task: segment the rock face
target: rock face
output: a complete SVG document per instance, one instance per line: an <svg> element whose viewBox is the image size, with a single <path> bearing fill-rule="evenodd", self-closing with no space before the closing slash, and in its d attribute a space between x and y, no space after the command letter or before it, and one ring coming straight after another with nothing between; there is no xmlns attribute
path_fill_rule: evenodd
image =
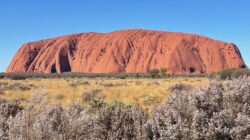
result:
<svg viewBox="0 0 250 140"><path fill-rule="evenodd" d="M144 73L155 68L167 68L168 73L182 74L197 73L205 73L216 72L225 68L236 68L245 67L245 64L236 45L215 40L202 36L190 34L143 30L123 30L104 34L102 33L83 33L58 37L24 44L19 50L8 67L6 72L24 72L47 73L77 72L96 73L116 73L120 72L135 73Z"/></svg>

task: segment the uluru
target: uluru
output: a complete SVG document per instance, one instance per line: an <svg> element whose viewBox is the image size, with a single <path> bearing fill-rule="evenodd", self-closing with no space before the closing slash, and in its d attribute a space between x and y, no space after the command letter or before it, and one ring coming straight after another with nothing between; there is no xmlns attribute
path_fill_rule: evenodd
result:
<svg viewBox="0 0 250 140"><path fill-rule="evenodd" d="M18 73L22 72L39 73L53 73L74 72L97 73L118 73L122 72L131 73L145 73L156 68L166 68L168 73L175 74L188 74L193 73L195 74L217 72L226 68L242 68L246 66L241 56L241 54L237 46L232 43L223 42L199 35L182 33L135 29L131 30L126 30L116 31L109 33L96 33L92 32L67 35L58 37L24 44L18 51L7 68L7 73Z"/></svg>

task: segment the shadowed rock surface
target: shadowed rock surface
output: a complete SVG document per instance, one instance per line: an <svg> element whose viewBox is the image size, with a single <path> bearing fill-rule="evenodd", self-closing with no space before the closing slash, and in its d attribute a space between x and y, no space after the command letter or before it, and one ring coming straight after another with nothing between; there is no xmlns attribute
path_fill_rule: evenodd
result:
<svg viewBox="0 0 250 140"><path fill-rule="evenodd" d="M7 72L24 72L47 73L78 72L103 73L116 73L120 72L137 73L143 73L155 68L167 68L168 73L182 74L197 73L205 73L216 72L225 68L236 68L245 67L245 64L236 45L233 44L215 40L202 36L191 34L144 30L124 30L107 33L83 33L63 36L50 39L33 42L25 44L21 47L11 62L7 69Z"/></svg>

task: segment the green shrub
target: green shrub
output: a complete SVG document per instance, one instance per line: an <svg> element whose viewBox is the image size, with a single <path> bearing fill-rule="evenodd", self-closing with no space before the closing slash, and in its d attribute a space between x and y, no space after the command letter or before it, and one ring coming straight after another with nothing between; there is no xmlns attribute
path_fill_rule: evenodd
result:
<svg viewBox="0 0 250 140"><path fill-rule="evenodd" d="M228 78L231 79L232 78L232 74L237 70L239 69L235 68L231 68L229 69L225 69L219 72L220 77L223 81L224 80Z"/></svg>
<svg viewBox="0 0 250 140"><path fill-rule="evenodd" d="M164 68L160 68L160 70L159 70L161 75L163 76L166 75L167 69L163 67Z"/></svg>
<svg viewBox="0 0 250 140"><path fill-rule="evenodd" d="M151 71L149 72L151 77L154 78L158 78L159 76L160 70L158 69L151 69L153 70L149 70Z"/></svg>
<svg viewBox="0 0 250 140"><path fill-rule="evenodd" d="M235 71L234 71L231 77L233 78L237 78L245 76L250 76L250 70L248 69L239 69Z"/></svg>

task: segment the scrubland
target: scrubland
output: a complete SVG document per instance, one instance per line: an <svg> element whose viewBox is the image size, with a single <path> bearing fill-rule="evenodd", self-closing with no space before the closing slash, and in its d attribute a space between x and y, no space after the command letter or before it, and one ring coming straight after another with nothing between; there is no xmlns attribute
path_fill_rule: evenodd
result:
<svg viewBox="0 0 250 140"><path fill-rule="evenodd" d="M210 80L207 78L162 78L158 79L150 78L121 78L123 79L112 78L31 78L19 80L12 80L5 78L0 80L0 138L6 140L68 140L124 139L149 140L173 140L180 139L184 140L217 139L234 139L238 140L245 139L250 139L250 77L244 76L240 77L223 80L217 78Z"/></svg>
<svg viewBox="0 0 250 140"><path fill-rule="evenodd" d="M21 100L21 105L26 106L29 98L38 94L45 93L48 97L49 103L54 104L59 104L63 106L67 106L73 103L79 103L83 105L87 103L83 99L84 94L94 91L100 92L103 96L105 102L109 104L115 101L122 102L128 105L138 105L144 108L151 108L165 102L167 98L171 93L170 87L179 84L184 84L188 85L193 89L197 88L202 87L208 84L208 78L169 78L163 79L141 78L129 78L125 79L109 78L69 78L65 79L61 78L51 78L45 79L33 78L22 80L16 80L4 79L0 80L0 85L2 88L2 93L0 96L2 99L13 100Z"/></svg>

